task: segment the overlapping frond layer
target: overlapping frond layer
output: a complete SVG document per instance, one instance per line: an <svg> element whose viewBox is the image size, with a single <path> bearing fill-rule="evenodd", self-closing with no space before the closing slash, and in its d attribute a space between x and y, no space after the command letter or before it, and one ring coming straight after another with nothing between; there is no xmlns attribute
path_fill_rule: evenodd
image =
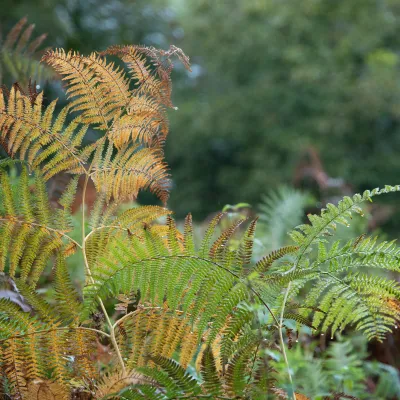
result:
<svg viewBox="0 0 400 400"><path fill-rule="evenodd" d="M101 257L105 257L108 252L108 245L110 241L116 240L120 237L124 237L135 236L139 241L143 226L150 227L152 223L161 218L171 214L171 211L163 207L157 206L142 206L129 209L117 216L112 215L115 208L112 203L101 216L96 213L102 209L104 203L104 199L100 195L92 213L92 220L93 232L88 238L85 245L86 254L88 259L89 265L95 266Z"/></svg>
<svg viewBox="0 0 400 400"><path fill-rule="evenodd" d="M125 62L134 85L129 102L125 109L126 113L113 125L110 135L116 146L121 147L131 139L158 148L166 139L169 126L165 107L173 107L171 100L171 81L170 76L173 66L171 57L175 55L182 61L186 68L190 69L189 60L180 49L172 46L169 51L158 50L141 46L112 46L101 54L117 56Z"/></svg>
<svg viewBox="0 0 400 400"><path fill-rule="evenodd" d="M41 382L47 382L58 394L57 399L70 399L72 384L71 379L74 375L79 378L92 379L97 377L97 372L94 368L90 355L94 350L95 336L93 332L79 328L62 328L55 326L28 326L23 332L18 332L0 343L1 350L4 355L3 366L10 390L14 397L23 400L31 400L30 395L34 392L38 393L38 388L34 386ZM46 390L42 388L44 392L40 392L43 397Z"/></svg>
<svg viewBox="0 0 400 400"><path fill-rule="evenodd" d="M350 270L374 268L392 270L390 271L400 272L400 247L396 245L396 240L379 242L377 237L363 237L350 240L342 247L340 241L335 241L329 249L324 243L320 243L318 247L318 254L316 259L312 266L315 268L319 268L325 265L328 267L330 272L339 273L344 273Z"/></svg>
<svg viewBox="0 0 400 400"><path fill-rule="evenodd" d="M179 52L167 52L149 47L128 45L129 46L113 46L106 50L103 54L115 55L121 58L127 65L130 73L136 84L136 91L140 94L150 95L160 103L168 107L173 107L171 100L171 81L170 76L173 66L171 56ZM156 69L156 74L153 74L147 59L150 59L152 66ZM189 61L186 57L184 64L189 69ZM174 48L180 51L179 55L184 55L180 49Z"/></svg>
<svg viewBox="0 0 400 400"><path fill-rule="evenodd" d="M126 147L117 151L111 143L105 149L101 146L98 147L94 156L94 167L90 174L93 181L98 192L104 192L107 203L112 198L116 201L137 199L136 198L140 190L148 189L158 197L164 204L167 200L170 183L166 165L163 161L163 155L158 149L142 148L135 146Z"/></svg>
<svg viewBox="0 0 400 400"><path fill-rule="evenodd" d="M0 270L5 271L12 277L19 275L21 280L29 282L34 288L49 260L56 254L62 253L64 249L71 241L65 230L59 227L59 218L52 213L47 196L43 179L38 174L31 183L26 167L22 167L22 171L17 183L12 184L6 172L0 170Z"/></svg>
<svg viewBox="0 0 400 400"><path fill-rule="evenodd" d="M389 279L365 274L372 269L383 269L400 272L400 248L393 242L377 242L377 237L371 238L367 237L348 241L344 246L340 246L340 241L335 241L329 249L324 243L319 243L318 253L315 261L310 268L318 273L313 277L316 281L313 288L307 295L305 305L310 310L304 310L303 315L311 314L313 308L317 307L312 324L323 331L330 329L332 337L337 330L341 331L349 325L353 325L355 329L363 331L369 339L375 338L382 341L386 333L390 331L399 321L400 286L395 282Z"/></svg>
<svg viewBox="0 0 400 400"><path fill-rule="evenodd" d="M196 328L190 321L190 319L181 312L176 310L170 310L164 307L146 307L133 312L129 315L124 317L118 325L118 340L123 354L129 368L134 368L147 365L149 356L158 355L170 358L177 352L179 352L179 362L185 369L193 357L198 348L198 333Z"/></svg>
<svg viewBox="0 0 400 400"><path fill-rule="evenodd" d="M107 64L105 60L99 56L93 53L88 57L83 56L78 53L70 51L66 53L63 49L50 50L43 56L42 61L53 67L56 72L61 75L67 86L66 93L71 100L70 107L71 111L81 111L82 123L92 124L103 130L107 130L111 127L112 121L121 115L121 108L126 106L130 97L129 88L129 83L125 78L123 71L111 64Z"/></svg>
<svg viewBox="0 0 400 400"><path fill-rule="evenodd" d="M167 115L164 106L151 97L144 95L139 95L134 91L131 95L129 103L125 109L126 113L115 121L110 131L109 138L115 144L118 149L127 144L129 141L142 143L145 145L153 147L160 147L164 142L168 134L169 128L169 124Z"/></svg>
<svg viewBox="0 0 400 400"><path fill-rule="evenodd" d="M235 261L237 253L226 252L226 261L221 254L215 254L215 258L202 256L191 246L186 233L186 238L181 239L172 220L167 224L166 239L159 235L159 230L146 227L136 234L110 242L109 249L105 258L92 270L94 283L85 287L85 307L88 313L96 308L98 297L116 296L121 293L128 294L140 290L142 304L151 304L155 306L162 306L165 300L171 310L181 308L186 313L190 313L191 322L195 321L200 333L207 329L209 321L215 319L217 327L213 332L214 337L225 322L226 317L237 304L249 298L249 288L236 274L231 272L227 260ZM209 250L215 248L215 243L209 243ZM219 243L220 239L215 242Z"/></svg>
<svg viewBox="0 0 400 400"><path fill-rule="evenodd" d="M230 399L263 398L267 395L274 393L275 385L274 372L270 366L267 358L263 359L255 356L255 343L250 343L240 349L230 361L226 363L222 371L215 366L217 362L214 349L207 345L199 354L200 372L203 384L193 378L189 372L181 365L171 358L160 355L149 357L156 367L139 367L140 372L154 381L153 386L160 386L162 394L160 399L171 399L183 396L192 398L205 397ZM150 396L142 397L132 397L139 399L145 398L152 399L157 397ZM138 385L137 390L139 394L142 387Z"/></svg>
<svg viewBox="0 0 400 400"><path fill-rule="evenodd" d="M81 127L77 119L66 125L66 118L68 114L68 107L64 108L53 122L53 117L56 101L51 102L43 113L43 93L39 94L33 103L30 97L13 87L9 93L5 95L4 90L0 89L0 138L7 147L8 152L14 156L18 154L21 160L26 160L32 169L40 169L45 180L62 171L73 171L77 173L84 173L85 155L80 152L79 147L88 127Z"/></svg>
<svg viewBox="0 0 400 400"><path fill-rule="evenodd" d="M315 312L311 325L325 333L330 329L332 337L336 331L341 331L349 325L353 325L355 329L363 331L369 339L376 339L381 342L387 333L391 331L400 319L400 286L396 282L381 278L360 274L348 276L342 279L332 279L328 277L317 282L307 297L305 305L312 307L318 306L321 311Z"/></svg>
<svg viewBox="0 0 400 400"><path fill-rule="evenodd" d="M150 385L154 383L153 380L145 376L134 370L129 370L127 371L117 371L103 375L101 381L97 385L97 389L95 394L95 398L98 399L108 398L113 395L117 396L118 394L125 389L126 394L130 392L125 388L135 385ZM121 400L123 397L118 396Z"/></svg>

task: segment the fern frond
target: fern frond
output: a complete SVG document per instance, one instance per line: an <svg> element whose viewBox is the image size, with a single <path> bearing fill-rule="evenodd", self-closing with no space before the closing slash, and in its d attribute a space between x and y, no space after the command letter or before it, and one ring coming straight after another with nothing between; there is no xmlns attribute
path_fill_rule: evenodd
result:
<svg viewBox="0 0 400 400"><path fill-rule="evenodd" d="M108 137L115 145L118 149L122 148L130 142L137 142L150 147L160 147L164 142L168 134L169 128L169 122L165 111L163 107L153 99L145 96L139 96L132 94L126 109L126 114L123 115L114 122Z"/></svg>
<svg viewBox="0 0 400 400"><path fill-rule="evenodd" d="M180 49L172 46L169 51L164 51L141 46L131 46L113 46L106 50L103 54L115 55L121 58L127 65L132 77L137 83L137 93L142 94L149 95L155 98L159 103L169 107L173 107L170 99L171 95L171 85L170 76L173 66L170 56L177 55L187 69L190 69L189 64L189 60ZM151 71L147 63L146 58L150 59L157 72L157 76L152 75ZM164 57L164 63L162 60Z"/></svg>
<svg viewBox="0 0 400 400"><path fill-rule="evenodd" d="M139 309L129 315L124 316L118 324L119 329L117 337L124 356L127 360L127 365L131 368L135 368L146 365L149 354L155 354L170 358L180 348L180 363L185 366L192 359L193 355L197 348L198 344L197 340L193 341L189 331L198 339L197 329L192 327L189 318L181 313L173 312L166 308L156 308L149 308Z"/></svg>
<svg viewBox="0 0 400 400"><path fill-rule="evenodd" d="M190 374L186 373L184 369L175 361L171 359L159 355L150 356L150 359L164 370L176 383L184 392L185 394L189 394L194 396L199 393L200 389L197 382Z"/></svg>
<svg viewBox="0 0 400 400"><path fill-rule="evenodd" d="M4 99L4 90L0 89L0 137L6 143L8 151L14 156L18 153L21 160L26 160L32 169L40 169L45 180L60 172L73 170L80 174L85 172L84 164L87 158L78 149L87 127L79 128L79 121L75 119L64 129L65 123L69 108L64 108L59 114L54 122L52 122L56 101L54 101L42 112L43 92L38 95L33 105L28 97L13 87L7 99Z"/></svg>
<svg viewBox="0 0 400 400"><path fill-rule="evenodd" d="M112 198L116 201L136 198L140 190L148 189L158 197L165 203L168 199L169 179L166 166L163 161L163 156L158 150L147 148L140 148L136 146L126 147L113 155L114 151L113 145L109 144L103 156L103 148L99 146L94 156L96 161L91 175L97 191L105 193L106 200L108 201Z"/></svg>
<svg viewBox="0 0 400 400"><path fill-rule="evenodd" d="M23 352L22 355L19 349L23 346L22 345L20 340L14 338L9 341L8 347L4 350L3 357L4 362L5 366L5 372L8 379L11 385L11 390L14 396L18 399L22 399L27 398L28 391L27 386L24 369L23 368L25 359Z"/></svg>
<svg viewBox="0 0 400 400"><path fill-rule="evenodd" d="M64 257L59 254L55 262L54 273L54 281L55 297L57 301L57 311L62 317L64 321L72 320L73 321L78 319L82 308L82 303L79 301L77 292L72 283L69 275Z"/></svg>
<svg viewBox="0 0 400 400"><path fill-rule="evenodd" d="M207 346L206 350L204 351L203 356L201 362L201 374L204 381L202 385L208 394L212 395L217 396L222 393L222 385L220 381L216 367L215 359L210 346Z"/></svg>
<svg viewBox="0 0 400 400"><path fill-rule="evenodd" d="M291 238L299 247L296 264L299 265L307 251L317 243L326 241L325 237L331 235L336 228L337 224L348 226L349 224L348 220L353 213L364 214L359 205L368 200L369 201L372 197L387 193L400 191L400 185L392 186L387 185L382 189L376 188L371 191L367 190L362 195L357 194L352 197L345 197L336 206L332 204L327 204L326 209L323 209L320 216L311 214L308 216L310 223L309 225L305 224L299 226L289 233Z"/></svg>
<svg viewBox="0 0 400 400"><path fill-rule="evenodd" d="M255 264L254 271L260 274L267 272L274 262L278 260L288 254L292 254L296 252L299 248L296 246L287 246L271 252L271 253L264 257Z"/></svg>
<svg viewBox="0 0 400 400"><path fill-rule="evenodd" d="M129 386L147 384L152 384L154 381L141 374L133 370L124 371L116 371L112 373L104 374L101 380L97 385L97 389L95 395L99 399L104 397L109 398L113 395L117 395L124 389Z"/></svg>
<svg viewBox="0 0 400 400"><path fill-rule="evenodd" d="M286 245L287 232L297 225L301 223L304 214L304 210L310 201L310 196L300 191L284 186L283 186L274 191L270 191L267 195L263 195L259 210L259 217L260 215L259 228L261 231L261 237L264 245L270 250Z"/></svg>
<svg viewBox="0 0 400 400"><path fill-rule="evenodd" d="M35 179L35 185L31 188L26 167L22 167L21 175L17 184L11 184L6 172L0 172L1 187L0 196L4 203L0 205L1 253L1 260L0 269L4 271L9 260L8 274L12 277L16 275L18 268L22 281L28 281L34 288L50 258L55 254L63 251L65 241L70 244L73 240L52 221L49 202L45 193L43 180L38 174ZM15 196L12 192L18 188L19 196Z"/></svg>
<svg viewBox="0 0 400 400"><path fill-rule="evenodd" d="M27 25L27 18L24 17L12 28L6 36L4 42L0 47L0 57L1 69L11 75L13 81L15 81L27 83L27 78L30 77L35 80L41 81L55 77L53 71L40 63L37 59L38 50L46 38L46 33L32 39L32 35L34 28L33 24Z"/></svg>
<svg viewBox="0 0 400 400"><path fill-rule="evenodd" d="M242 269L250 264L253 253L253 249L255 234L256 227L258 219L257 217L250 223L240 243L236 258L235 263L239 265L241 270Z"/></svg>
<svg viewBox="0 0 400 400"><path fill-rule="evenodd" d="M68 98L72 99L70 106L71 111L81 111L81 119L84 124L92 124L103 130L107 130L111 125L113 119L118 117L120 105L124 100L124 96L128 96L128 85L122 72L112 66L107 64L95 54L88 57L84 57L78 53L70 51L67 54L63 49L49 50L42 58L42 61L49 65L66 81Z"/></svg>
<svg viewBox="0 0 400 400"><path fill-rule="evenodd" d="M84 379L97 379L97 374L90 359L90 355L94 350L95 332L80 328L62 327L40 323L34 318L27 316L33 320L28 329L23 333L14 332L14 334L0 343L2 351L5 355L3 359L3 366L8 378L12 383L12 393L22 400L31 400L30 393L39 393L43 396L46 391L42 392L34 385L41 385L42 380L46 380L46 385L50 385L60 399L69 399L73 383L71 379L73 371L78 377L81 373Z"/></svg>
<svg viewBox="0 0 400 400"><path fill-rule="evenodd" d="M378 242L377 237L364 237L348 241L344 246L340 247L340 241L335 242L329 250L322 242L319 245L317 258L313 266L314 268L318 268L324 264L328 264L329 271L336 273L345 272L349 270L353 271L360 268L377 268L400 272L400 248L396 245L396 241L389 241Z"/></svg>
<svg viewBox="0 0 400 400"><path fill-rule="evenodd" d="M325 313L315 312L312 324L326 333L330 326L332 337L337 330L342 330L348 325L353 325L355 329L363 331L369 339L375 338L381 342L384 337L400 319L400 310L397 304L400 294L400 289L398 284L383 278L360 275L351 275L342 279L326 277L326 281L321 279L313 293L306 301L307 305L317 305Z"/></svg>

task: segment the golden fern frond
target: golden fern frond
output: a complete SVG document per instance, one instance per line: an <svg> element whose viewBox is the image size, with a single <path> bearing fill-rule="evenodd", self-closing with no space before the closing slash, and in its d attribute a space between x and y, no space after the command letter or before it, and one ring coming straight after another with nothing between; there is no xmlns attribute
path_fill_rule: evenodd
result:
<svg viewBox="0 0 400 400"><path fill-rule="evenodd" d="M109 138L115 144L117 148L121 148L130 141L142 143L148 146L159 147L163 144L168 134L169 128L169 122L164 107L153 98L143 95L139 96L134 93L132 93L128 106L126 108L126 114L117 119L114 123L110 131Z"/></svg>
<svg viewBox="0 0 400 400"><path fill-rule="evenodd" d="M51 102L43 113L42 107L43 99L43 93L38 94L33 105L30 97L13 87L8 96L4 96L4 90L0 88L0 138L6 144L8 152L14 157L18 152L20 160L26 160L32 169L40 169L45 180L60 172L73 170L79 173L84 173L86 158L78 148L88 127L79 127L79 121L75 119L65 127L65 123L69 108L65 106L53 123L53 117L56 101Z"/></svg>
<svg viewBox="0 0 400 400"><path fill-rule="evenodd" d="M27 398L28 391L27 388L27 384L25 376L24 366L25 358L23 353L22 355L20 349L24 347L20 339L13 338L9 340L7 348L3 350L3 367L6 375L10 383L12 393L13 393L16 399L22 399Z"/></svg>
<svg viewBox="0 0 400 400"><path fill-rule="evenodd" d="M0 206L0 230L1 234L0 245L0 271L4 271L6 267L9 276L14 277L18 270L21 280L26 281L34 288L49 260L54 255L63 251L65 244L73 243L72 239L52 221L49 202L47 196L43 180L38 174L35 178L34 184L30 185L29 174L23 165L18 184L11 184L6 171L0 171L0 198L2 202Z"/></svg>
<svg viewBox="0 0 400 400"><path fill-rule="evenodd" d="M137 199L136 198L140 190L148 189L158 197L164 203L167 201L170 182L166 164L163 161L163 155L158 149L144 148L137 146L126 147L116 152L113 145L109 144L105 150L102 146L99 146L94 156L94 167L90 174L93 181L98 192L105 192L106 202L112 198L116 201Z"/></svg>
<svg viewBox="0 0 400 400"><path fill-rule="evenodd" d="M160 52L155 49L138 46L129 45L127 46L113 46L107 49L103 54L115 55L122 59L127 65L132 78L136 81L137 86L136 90L138 94L143 94L152 96L160 103L168 107L173 107L170 99L171 91L170 77L171 69L166 67L161 63L160 56ZM156 68L157 75L153 75L146 57L150 57L153 64Z"/></svg>
<svg viewBox="0 0 400 400"><path fill-rule="evenodd" d="M171 81L170 76L173 66L171 56L177 55L186 68L190 70L189 60L180 49L173 46L167 51L159 50L142 46L113 46L100 54L117 56L126 63L134 84L129 102L125 109L126 113L113 125L110 135L116 146L121 148L130 138L134 141L138 140L143 143L153 146L160 146L166 139L169 127L165 107L173 107L171 100Z"/></svg>
<svg viewBox="0 0 400 400"><path fill-rule="evenodd" d="M124 105L129 97L129 85L124 76L123 72L112 64L108 64L102 59L94 53L88 57L84 57L78 53L70 51L66 53L63 49L50 50L42 57L42 61L51 66L66 81L68 98L72 99L70 105L71 111L81 111L82 123L92 124L103 130L108 130L114 118L119 118L121 106Z"/></svg>

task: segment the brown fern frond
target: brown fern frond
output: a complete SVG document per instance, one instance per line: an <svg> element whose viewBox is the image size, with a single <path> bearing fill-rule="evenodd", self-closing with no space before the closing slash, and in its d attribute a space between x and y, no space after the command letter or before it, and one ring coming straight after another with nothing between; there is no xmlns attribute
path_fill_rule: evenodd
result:
<svg viewBox="0 0 400 400"><path fill-rule="evenodd" d="M34 400L38 399L43 400L57 400L65 398L65 392L64 388L57 383L51 381L46 379L36 379L28 382L28 395L27 399L31 399Z"/></svg>
<svg viewBox="0 0 400 400"><path fill-rule="evenodd" d="M167 201L169 194L169 176L167 172L167 167L163 160L163 155L157 149L143 148L136 146L126 147L120 150L113 156L114 150L113 145L109 144L103 156L104 149L100 146L94 156L95 161L93 169L90 174L97 191L105 193L106 201L108 201L112 198L116 201L137 199L136 198L140 190L148 189L153 193L164 203Z"/></svg>
<svg viewBox="0 0 400 400"><path fill-rule="evenodd" d="M27 22L27 18L23 16L11 30L7 35L4 42L3 47L6 49L11 50L15 49L16 52L20 52L24 49L29 54L33 54L37 49L43 42L47 36L46 34L40 35L35 40L30 41L35 25L33 24L29 25L24 29Z"/></svg>
<svg viewBox="0 0 400 400"><path fill-rule="evenodd" d="M35 98L35 102L33 105L30 97L23 94L13 87L7 100L3 97L3 90L0 91L0 119L1 139L6 142L8 151L14 156L18 153L21 160L26 160L33 170L40 167L46 180L60 172L75 169L80 173L84 173L86 158L81 155L78 148L87 128L83 128L76 132L80 122L74 119L64 130L64 125L69 111L67 107L62 110L54 122L52 122L56 101L54 101L42 112L43 92Z"/></svg>

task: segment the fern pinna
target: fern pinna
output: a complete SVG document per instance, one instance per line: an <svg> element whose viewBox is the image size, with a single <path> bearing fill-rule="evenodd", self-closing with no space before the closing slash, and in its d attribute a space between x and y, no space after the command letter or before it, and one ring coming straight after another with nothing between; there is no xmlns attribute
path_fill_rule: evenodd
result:
<svg viewBox="0 0 400 400"><path fill-rule="evenodd" d="M174 45L167 51L137 46L114 46L103 52L86 56L60 49L46 52L42 60L64 80L69 104L56 113L56 101L44 104L43 93L25 93L18 84L0 93L0 141L11 158L0 162L0 266L2 279L10 288L0 302L2 392L15 399L145 399L220 398L224 399L307 398L296 391L288 368L289 387L278 389L270 351L278 348L287 362L285 342L292 343L289 320L312 327L316 331L341 331L350 325L373 339L382 340L400 318L400 289L397 283L374 274L378 268L399 272L399 249L394 242L380 242L375 238L358 238L343 244L326 240L334 233L337 224L347 224L352 213L363 213L359 205L374 196L400 190L399 186L389 186L344 199L336 206L329 204L320 216L309 216L310 224L300 225L289 234L294 244L277 250L254 262L253 253L257 221L239 220L221 228L222 213L215 215L198 246L194 237L192 220L189 214L181 233L166 206L170 183L162 149L168 133L166 109L170 106L172 57L177 56L187 69L190 60ZM97 196L89 219L83 206L80 233L70 212L82 176L82 202L84 206L88 182L93 181ZM55 208L48 200L46 181L61 172L71 174L70 182ZM144 189L150 189L165 206L143 206L122 210L121 202L133 199ZM82 287L75 287L68 270L69 257L76 252L81 253L86 276ZM103 362L95 354L104 346L112 357ZM41 287L45 274L51 275L51 289ZM87 130L97 131L96 140L88 144ZM295 299L305 290L308 294L305 301L299 303Z"/></svg>

